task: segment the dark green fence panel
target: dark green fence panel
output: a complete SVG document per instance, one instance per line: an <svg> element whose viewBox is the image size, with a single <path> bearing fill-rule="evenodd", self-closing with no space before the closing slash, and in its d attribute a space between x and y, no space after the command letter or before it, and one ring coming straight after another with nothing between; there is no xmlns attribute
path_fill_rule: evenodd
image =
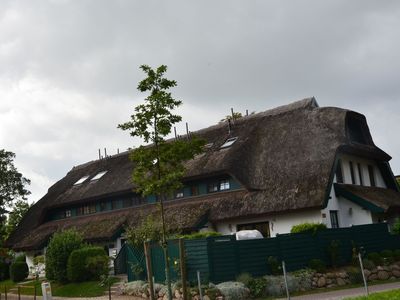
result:
<svg viewBox="0 0 400 300"><path fill-rule="evenodd" d="M239 273L249 273L255 276L261 276L265 274L270 272L269 267L267 263L268 257L279 257L280 254L278 250L277 243L277 239L261 239L259 240L245 240L235 243L237 244L239 257L238 258L239 269Z"/></svg>
<svg viewBox="0 0 400 300"><path fill-rule="evenodd" d="M130 246L126 244L125 249L126 247L127 257L127 271L128 281L139 280L145 280L147 277L147 273L146 268L144 251L141 249L137 249Z"/></svg>
<svg viewBox="0 0 400 300"><path fill-rule="evenodd" d="M387 224L370 224L350 227L324 230L316 233L282 234L274 238L236 241L235 236L210 237L205 239L185 240L186 264L189 281L196 281L196 271L201 271L202 280L217 283L224 281L235 280L238 275L245 272L255 276L261 276L270 273L267 261L270 256L276 257L279 261L285 260L288 271L291 271L306 267L311 259L322 259L328 266L332 264L332 243L338 242L337 257L336 264L341 265L351 263L353 247L364 247L367 253L374 252L379 252L386 249L400 249L400 236L389 234ZM162 248L156 244L152 244L151 251L153 270L156 282L165 282L164 260ZM128 280L140 277L133 275L130 265L139 264L145 269L144 254L129 247L130 251L127 251L128 268ZM179 264L175 264L179 259L179 249L177 241L169 241L169 249L171 265L171 277L173 281L179 278L177 271ZM146 272L140 278L144 280Z"/></svg>
<svg viewBox="0 0 400 300"><path fill-rule="evenodd" d="M153 274L155 282L160 283L165 283L165 264L163 248L157 243L150 244L151 257L153 270ZM178 279L179 259L179 251L178 242L175 240L169 240L168 243L168 247L170 262L170 276L171 280L175 281Z"/></svg>
<svg viewBox="0 0 400 300"><path fill-rule="evenodd" d="M209 280L210 270L209 264L208 239L196 239L194 240L186 240L184 241L186 257L187 279L191 282L195 282L197 277L197 271L200 271L202 277L207 281Z"/></svg>

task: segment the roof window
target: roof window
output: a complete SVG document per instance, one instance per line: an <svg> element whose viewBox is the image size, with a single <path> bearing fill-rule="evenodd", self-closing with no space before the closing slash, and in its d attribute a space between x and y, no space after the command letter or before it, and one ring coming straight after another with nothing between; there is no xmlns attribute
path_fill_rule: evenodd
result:
<svg viewBox="0 0 400 300"><path fill-rule="evenodd" d="M80 179L74 183L74 185L78 185L83 183L85 181L91 176L87 175L82 177Z"/></svg>
<svg viewBox="0 0 400 300"><path fill-rule="evenodd" d="M207 143L209 144L205 144L204 147L206 149L210 149L213 145L213 143Z"/></svg>
<svg viewBox="0 0 400 300"><path fill-rule="evenodd" d="M104 171L97 173L92 179L91 177L91 181L99 180L100 178L104 176L107 172L108 171Z"/></svg>
<svg viewBox="0 0 400 300"><path fill-rule="evenodd" d="M220 148L223 149L221 148L225 148L229 147L236 142L237 138L238 137L231 137L233 138L228 138L225 142Z"/></svg>

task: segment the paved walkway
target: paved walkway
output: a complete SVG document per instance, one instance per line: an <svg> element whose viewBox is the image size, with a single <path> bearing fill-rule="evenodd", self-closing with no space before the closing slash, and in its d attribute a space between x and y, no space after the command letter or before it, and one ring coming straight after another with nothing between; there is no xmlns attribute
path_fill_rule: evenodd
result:
<svg viewBox="0 0 400 300"><path fill-rule="evenodd" d="M352 297L361 296L365 294L364 286L359 288L355 288L339 290L334 291L315 294L305 295L301 296L291 297L291 299L296 300L339 300L343 299L347 297ZM391 283L381 284L369 286L369 292L372 293L389 290L396 289L400 289L400 282L395 282ZM285 297L281 299L286 299Z"/></svg>

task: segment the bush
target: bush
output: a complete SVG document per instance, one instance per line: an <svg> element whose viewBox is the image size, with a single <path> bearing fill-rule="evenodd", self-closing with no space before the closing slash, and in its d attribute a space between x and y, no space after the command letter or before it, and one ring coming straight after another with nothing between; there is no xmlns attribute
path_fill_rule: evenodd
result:
<svg viewBox="0 0 400 300"><path fill-rule="evenodd" d="M239 282L225 282L221 283L216 286L221 292L225 297L224 299L227 300L242 300L249 299L249 290L243 283Z"/></svg>
<svg viewBox="0 0 400 300"><path fill-rule="evenodd" d="M282 276L265 276L267 283L266 292L267 290L267 295L276 297L285 295L286 293L286 289L284 279L285 278L281 275ZM297 291L299 289L298 282L294 276L290 274L287 274L287 280L288 288L290 293Z"/></svg>
<svg viewBox="0 0 400 300"><path fill-rule="evenodd" d="M308 290L312 289L313 285L312 287L313 278L315 271L311 269L301 269L291 273L292 277L293 276L297 283L297 286L302 289Z"/></svg>
<svg viewBox="0 0 400 300"><path fill-rule="evenodd" d="M350 267L346 270L349 277L349 279L352 284L356 284L361 283L363 282L363 278L360 269L356 267Z"/></svg>
<svg viewBox="0 0 400 300"><path fill-rule="evenodd" d="M236 281L239 282L243 283L244 285L248 286L249 284L253 279L254 278L250 275L252 274L246 273L242 273L240 274L236 277Z"/></svg>
<svg viewBox="0 0 400 300"><path fill-rule="evenodd" d="M27 278L29 273L28 264L27 266L26 262L18 261L16 261L12 263L10 267L10 277L13 282L19 282Z"/></svg>
<svg viewBox="0 0 400 300"><path fill-rule="evenodd" d="M109 264L110 258L106 255L98 255L100 256L89 257L87 260L86 265L87 271L90 276L89 279L92 280L98 280L103 276L107 276L109 273Z"/></svg>
<svg viewBox="0 0 400 300"><path fill-rule="evenodd" d="M392 232L395 234L400 235L400 218L397 218L395 222L392 227Z"/></svg>
<svg viewBox="0 0 400 300"><path fill-rule="evenodd" d="M375 265L373 261L368 259L363 259L363 265L364 269L371 270L375 269L376 266Z"/></svg>
<svg viewBox="0 0 400 300"><path fill-rule="evenodd" d="M1 281L9 279L9 264L5 263L4 261L0 261L0 281Z"/></svg>
<svg viewBox="0 0 400 300"><path fill-rule="evenodd" d="M247 286L250 290L250 293L252 297L257 298L265 297L266 293L267 282L265 278L253 278L255 279L251 279Z"/></svg>
<svg viewBox="0 0 400 300"><path fill-rule="evenodd" d="M190 234L185 235L181 235L177 236L180 238L187 239L198 239L210 237L214 237L221 236L221 233L212 231L207 231L203 232L197 232Z"/></svg>
<svg viewBox="0 0 400 300"><path fill-rule="evenodd" d="M367 258L373 262L376 266L383 265L383 261L381 256L378 254L380 253L372 252L367 255Z"/></svg>
<svg viewBox="0 0 400 300"><path fill-rule="evenodd" d="M385 264L389 264L389 265L393 263L394 262L393 253L391 250L382 250L380 254L383 259Z"/></svg>
<svg viewBox="0 0 400 300"><path fill-rule="evenodd" d="M400 261L400 249L397 249L393 251L393 256L395 260L396 261Z"/></svg>
<svg viewBox="0 0 400 300"><path fill-rule="evenodd" d="M321 223L310 223L306 222L301 224L295 225L291 228L291 233L314 233L314 235L317 231L327 229L327 227L325 224Z"/></svg>
<svg viewBox="0 0 400 300"><path fill-rule="evenodd" d="M69 281L76 282L81 282L86 281L92 279L96 279L100 278L100 275L105 275L108 271L108 258L104 249L100 247L84 247L84 248L73 250L69 256L67 266L67 277ZM96 269L93 273L89 266L88 266L90 258L99 257L103 257L105 256L107 260L106 264L107 268L107 272L104 272L104 259L95 259L98 261L90 261L90 266Z"/></svg>
<svg viewBox="0 0 400 300"><path fill-rule="evenodd" d="M281 274L281 266L277 258L272 256L268 257L267 263L269 267L271 274L276 275Z"/></svg>
<svg viewBox="0 0 400 300"><path fill-rule="evenodd" d="M319 273L325 273L326 271L326 264L320 259L311 259L309 263L309 268L313 269L314 270Z"/></svg>
<svg viewBox="0 0 400 300"><path fill-rule="evenodd" d="M65 230L67 231L58 232L54 234L50 240L46 253L46 275L47 279L52 280L59 282L67 282L67 269L68 259L70 255L74 250L79 249L83 246L83 241L81 235L74 230Z"/></svg>
<svg viewBox="0 0 400 300"><path fill-rule="evenodd" d="M16 262L26 262L26 256L24 255L18 255L20 256L16 256L14 260Z"/></svg>

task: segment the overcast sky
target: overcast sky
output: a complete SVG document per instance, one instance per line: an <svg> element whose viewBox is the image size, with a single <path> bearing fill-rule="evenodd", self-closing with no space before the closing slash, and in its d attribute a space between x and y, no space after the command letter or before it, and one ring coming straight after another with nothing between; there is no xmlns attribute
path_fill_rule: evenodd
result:
<svg viewBox="0 0 400 300"><path fill-rule="evenodd" d="M400 174L400 141L398 137L400 102L400 1L319 1L214 1L162 1L92 1L76 0L32 1L0 0L0 147L15 152L17 156L16 165L32 181L30 201L35 201L45 194L49 186L61 178L75 165L98 158L97 149L106 147L110 155L135 144L128 134L116 128L117 124L127 121L132 110L144 97L136 89L137 83L143 76L138 67L144 63L155 67L163 63L169 66L167 77L177 80L178 84L172 94L185 102L180 112L192 131L214 124L233 108L237 111L260 111L314 95L320 106L336 106L352 109L366 115L375 143L393 157L391 165L395 174ZM178 130L184 133L184 125Z"/></svg>

